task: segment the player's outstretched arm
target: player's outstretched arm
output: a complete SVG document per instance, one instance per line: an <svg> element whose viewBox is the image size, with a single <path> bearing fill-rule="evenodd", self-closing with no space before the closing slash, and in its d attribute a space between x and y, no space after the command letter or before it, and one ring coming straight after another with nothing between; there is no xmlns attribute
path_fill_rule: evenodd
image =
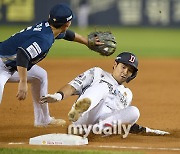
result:
<svg viewBox="0 0 180 154"><path fill-rule="evenodd" d="M77 33L75 33L75 37L74 41L85 45L88 47L89 47L89 45L88 38L85 37ZM101 42L99 42L101 41L97 38L96 37L94 41L95 45L102 45L105 43Z"/></svg>
<svg viewBox="0 0 180 154"><path fill-rule="evenodd" d="M88 46L88 39L85 37L77 33L75 33L75 36L74 41L85 45Z"/></svg>
<svg viewBox="0 0 180 154"><path fill-rule="evenodd" d="M67 98L72 95L75 94L76 91L75 88L68 84L66 85L57 91L56 93L52 94L48 94L45 96L44 96L40 99L40 103L42 104L47 103L54 103L62 100L63 99Z"/></svg>
<svg viewBox="0 0 180 154"><path fill-rule="evenodd" d="M81 44L83 44L87 46L89 49L90 45L89 47L90 43L89 45L90 42L89 41L89 37L85 37L81 35L70 30L67 30L65 35L64 38L65 40L77 42ZM98 37L94 37L93 40L93 45L95 46L99 46L104 45L104 41L103 43ZM92 42L91 43L92 45Z"/></svg>

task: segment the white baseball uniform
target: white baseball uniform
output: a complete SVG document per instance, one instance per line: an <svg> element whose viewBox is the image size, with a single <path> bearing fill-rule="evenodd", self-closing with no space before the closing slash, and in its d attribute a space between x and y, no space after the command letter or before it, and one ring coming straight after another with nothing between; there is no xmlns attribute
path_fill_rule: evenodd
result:
<svg viewBox="0 0 180 154"><path fill-rule="evenodd" d="M87 111L83 113L79 119L75 122L73 123L76 125L81 124L95 124L99 122L100 121L105 124L106 123L113 124L113 122L119 120L123 125L124 123L129 124L134 124L138 119L140 115L138 108L134 106L131 106L132 96L133 98L132 93L130 89L118 84L118 83L113 77L111 74L105 71L98 67L95 67L88 70L74 79L70 82L68 83L72 86L77 90L77 94L80 95L80 96L77 101L84 98L89 98L91 101L91 105Z"/></svg>
<svg viewBox="0 0 180 154"><path fill-rule="evenodd" d="M40 97L45 96L47 93L48 84L47 73L45 70L37 65L35 65L28 71L27 76L28 83L32 84L31 85L31 90L33 99L34 111L34 124L35 126L40 125L45 125L49 124L52 118L50 117L49 113L48 104L39 104ZM9 70L2 61L0 57L0 102L1 104L4 88L6 82L14 82L18 83L19 81L19 76L17 71L13 73L9 71Z"/></svg>

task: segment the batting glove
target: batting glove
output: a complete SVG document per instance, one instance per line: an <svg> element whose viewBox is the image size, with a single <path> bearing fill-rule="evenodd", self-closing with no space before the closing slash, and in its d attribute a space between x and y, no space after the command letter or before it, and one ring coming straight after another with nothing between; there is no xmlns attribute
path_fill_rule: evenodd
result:
<svg viewBox="0 0 180 154"><path fill-rule="evenodd" d="M44 96L40 99L40 103L42 104L47 103L54 103L58 101L61 101L63 97L62 94L58 93L54 93L56 94L48 94L45 96Z"/></svg>

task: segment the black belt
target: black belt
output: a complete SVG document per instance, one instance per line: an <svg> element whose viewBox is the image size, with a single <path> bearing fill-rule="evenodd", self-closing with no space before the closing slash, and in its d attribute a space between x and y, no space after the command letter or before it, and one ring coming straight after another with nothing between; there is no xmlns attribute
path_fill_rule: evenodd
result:
<svg viewBox="0 0 180 154"><path fill-rule="evenodd" d="M17 70L11 66L7 64L5 64L5 67L11 72L13 72Z"/></svg>

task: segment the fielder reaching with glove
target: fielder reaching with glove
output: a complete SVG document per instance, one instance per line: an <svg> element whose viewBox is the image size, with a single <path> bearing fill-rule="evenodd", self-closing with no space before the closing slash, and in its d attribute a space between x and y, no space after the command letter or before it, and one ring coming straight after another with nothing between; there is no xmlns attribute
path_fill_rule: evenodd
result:
<svg viewBox="0 0 180 154"><path fill-rule="evenodd" d="M91 68L78 76L62 88L56 93L47 95L41 99L41 103L51 103L59 101L68 97L72 95L79 95L79 97L75 103L73 104L72 108L68 114L69 120L73 122L75 126L76 125L80 125L87 124L85 125L94 124L99 124L99 128L103 129L108 126L109 127L113 126L113 121L120 121L121 124L131 124L132 126L129 133L151 133L159 135L164 135L170 133L164 131L151 129L147 127L142 127L137 124L136 123L139 118L140 114L138 108L131 105L133 95L132 94L131 90L123 85L124 82L129 82L135 78L137 74L138 70L138 61L137 57L133 54L129 52L124 52L119 54L115 60L113 68L112 74L105 71L98 67Z"/></svg>
<svg viewBox="0 0 180 154"><path fill-rule="evenodd" d="M88 38L80 35L68 29L71 24L73 17L72 11L69 7L64 4L59 4L50 9L49 17L47 21L43 21L33 26L28 27L25 29L15 34L6 40L0 43L0 103L1 103L5 82L17 82L19 83L18 87L17 96L16 96L18 100L24 100L27 95L28 87L27 82L30 82L32 87L32 93L35 119L34 124L36 126L46 126L52 124L59 125L64 124L64 121L60 119L55 119L51 117L49 113L48 104L42 105L39 104L40 97L41 97L47 94L47 85L48 81L47 76L47 72L36 64L45 58L53 44L55 40L65 39L65 40L78 42L92 48L93 46L97 46L93 50L99 49L96 52L101 52L98 47L103 46L102 51L104 54L104 49L107 41L100 42L100 40L96 35L94 41L92 37L93 43L88 43ZM109 55L108 52L111 47L108 44L106 53ZM88 45L91 44L91 46Z"/></svg>
<svg viewBox="0 0 180 154"><path fill-rule="evenodd" d="M103 32L99 31L97 32L93 32L88 35L88 47L92 50L97 51L95 52L101 53L99 54L105 56L109 56L111 55L115 52L116 48L116 42L115 38L111 32ZM98 42L104 43L100 45L96 45L97 41Z"/></svg>

